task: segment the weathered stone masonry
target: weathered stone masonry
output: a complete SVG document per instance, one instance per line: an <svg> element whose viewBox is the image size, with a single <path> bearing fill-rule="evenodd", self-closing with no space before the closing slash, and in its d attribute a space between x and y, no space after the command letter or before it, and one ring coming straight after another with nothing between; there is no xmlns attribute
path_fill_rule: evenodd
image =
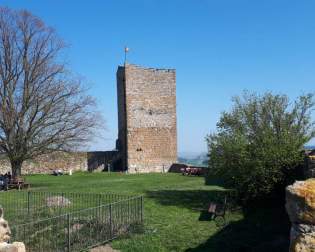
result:
<svg viewBox="0 0 315 252"><path fill-rule="evenodd" d="M112 170L126 170L131 173L142 172L167 172L172 164L177 162L177 137L176 114L176 74L174 69L164 69L144 68L139 66L126 64L128 65L118 67L117 76L118 116L118 133L117 148L119 152L115 151L95 152L75 152L71 153L59 152L43 155L32 160L24 161L22 169L22 174L46 173L50 173L55 170L60 169L66 172L70 170L79 171L107 170L109 164ZM4 173L11 170L10 163L4 154L0 158L0 173Z"/></svg>
<svg viewBox="0 0 315 252"><path fill-rule="evenodd" d="M176 74L174 69L163 69L145 68L134 65L127 64L124 66L119 66L117 72L118 117L118 125L119 131L117 145L121 155L121 166L129 172L157 172L168 171L169 167L177 161L177 137L176 114Z"/></svg>
<svg viewBox="0 0 315 252"><path fill-rule="evenodd" d="M83 152L65 152L59 151L53 153L42 155L31 160L24 161L22 167L22 174L51 174L55 170L61 170L66 173L70 171L96 171L108 170L108 164L112 164L117 155L117 151L105 151ZM0 173L5 173L11 170L11 166L9 161L5 154L0 154Z"/></svg>
<svg viewBox="0 0 315 252"><path fill-rule="evenodd" d="M23 162L22 169L22 174L35 174L42 173L47 174L51 173L55 170L59 169L67 173L70 169L74 171L88 171L88 152L74 152L70 153L66 152L56 152L51 154L42 155L32 160L28 160ZM9 161L5 154L0 155L0 173L5 173L11 170L11 166Z"/></svg>

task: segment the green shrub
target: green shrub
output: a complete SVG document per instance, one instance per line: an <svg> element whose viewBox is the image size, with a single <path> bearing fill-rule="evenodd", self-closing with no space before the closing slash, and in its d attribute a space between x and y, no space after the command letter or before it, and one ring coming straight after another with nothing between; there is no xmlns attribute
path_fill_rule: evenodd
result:
<svg viewBox="0 0 315 252"><path fill-rule="evenodd" d="M311 113L314 106L314 100L312 94L300 96L292 105L286 95L274 95L271 93L266 93L262 96L255 94L245 92L242 96L233 98L233 107L231 111L222 113L220 120L217 125L217 133L208 135L207 140L209 152L209 176L215 176L221 178L226 185L236 189L240 198L245 201L254 199L268 195L277 188L281 188L295 179L296 173L296 167L302 164L303 160L303 146L315 136L314 123L311 118Z"/></svg>

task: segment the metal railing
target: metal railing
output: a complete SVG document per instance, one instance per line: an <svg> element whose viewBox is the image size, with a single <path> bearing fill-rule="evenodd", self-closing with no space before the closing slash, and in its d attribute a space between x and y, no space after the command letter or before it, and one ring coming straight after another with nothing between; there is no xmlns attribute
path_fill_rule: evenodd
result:
<svg viewBox="0 0 315 252"><path fill-rule="evenodd" d="M5 217L9 222L12 232L12 241L19 241L24 242L27 250L31 252L62 251L80 251L109 241L121 235L135 231L141 231L143 223L143 196L125 196L113 194L91 194L69 193L29 192L9 192L0 194L0 203L3 207L5 211Z"/></svg>

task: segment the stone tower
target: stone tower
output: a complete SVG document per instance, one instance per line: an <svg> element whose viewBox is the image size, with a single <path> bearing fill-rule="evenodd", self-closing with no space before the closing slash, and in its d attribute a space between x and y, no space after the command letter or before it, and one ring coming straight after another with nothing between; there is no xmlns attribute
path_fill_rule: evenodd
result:
<svg viewBox="0 0 315 252"><path fill-rule="evenodd" d="M118 115L118 134L117 147L120 151L121 163L122 168L130 173L141 172L159 172L168 171L171 165L177 161L177 137L176 114L176 74L174 69L162 69L146 68L130 64L118 67L117 74Z"/></svg>

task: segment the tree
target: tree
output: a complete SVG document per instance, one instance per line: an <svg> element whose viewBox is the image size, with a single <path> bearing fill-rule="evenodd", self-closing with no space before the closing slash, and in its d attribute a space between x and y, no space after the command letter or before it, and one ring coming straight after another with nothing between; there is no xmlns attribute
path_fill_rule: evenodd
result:
<svg viewBox="0 0 315 252"><path fill-rule="evenodd" d="M214 175L222 178L226 185L230 186L236 189L241 199L245 200L249 200L268 195L277 188L282 188L285 184L290 183L296 167L303 162L303 146L315 136L315 132L314 123L311 118L311 113L314 108L314 98L312 94L300 96L292 105L286 95L274 95L271 93L266 93L262 96L252 93L244 92L243 97L233 97L233 109L229 112L224 112L221 117L217 125L217 133L208 135L207 140L209 152L209 160L210 176Z"/></svg>
<svg viewBox="0 0 315 252"><path fill-rule="evenodd" d="M16 11L5 8L0 8L0 151L7 154L11 164L13 177L21 175L21 167L24 160L31 159L42 154L60 150L70 150L87 142L97 125L96 115L93 99L85 94L85 90L79 79L73 77L71 73L67 70L65 64L61 59L61 53L65 45L53 29L45 25L43 21L26 11Z"/></svg>

